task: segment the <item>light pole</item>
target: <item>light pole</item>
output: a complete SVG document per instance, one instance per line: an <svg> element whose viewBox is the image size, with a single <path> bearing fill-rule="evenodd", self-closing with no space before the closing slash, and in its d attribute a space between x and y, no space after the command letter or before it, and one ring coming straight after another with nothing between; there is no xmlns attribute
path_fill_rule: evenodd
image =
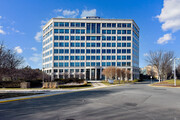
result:
<svg viewBox="0 0 180 120"><path fill-rule="evenodd" d="M176 60L180 60L180 58L174 58L174 86L176 86ZM173 59L170 59L171 62Z"/></svg>
<svg viewBox="0 0 180 120"><path fill-rule="evenodd" d="M42 73L43 71L43 84L44 82L44 66L43 69Z"/></svg>

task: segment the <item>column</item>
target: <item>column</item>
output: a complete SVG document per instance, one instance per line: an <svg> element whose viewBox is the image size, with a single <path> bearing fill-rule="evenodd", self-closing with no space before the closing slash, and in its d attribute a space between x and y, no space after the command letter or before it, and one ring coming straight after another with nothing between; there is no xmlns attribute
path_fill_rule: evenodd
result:
<svg viewBox="0 0 180 120"><path fill-rule="evenodd" d="M102 68L100 68L100 79L102 79Z"/></svg>
<svg viewBox="0 0 180 120"><path fill-rule="evenodd" d="M97 68L95 68L95 80L97 80Z"/></svg>
<svg viewBox="0 0 180 120"><path fill-rule="evenodd" d="M84 69L84 78L86 81L86 69Z"/></svg>
<svg viewBox="0 0 180 120"><path fill-rule="evenodd" d="M90 69L90 76L89 77L91 81L91 67Z"/></svg>

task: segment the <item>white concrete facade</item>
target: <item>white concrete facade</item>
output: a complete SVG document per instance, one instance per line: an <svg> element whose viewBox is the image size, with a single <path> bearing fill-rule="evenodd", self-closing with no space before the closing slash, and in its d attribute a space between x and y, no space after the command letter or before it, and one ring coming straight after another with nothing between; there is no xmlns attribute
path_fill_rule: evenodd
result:
<svg viewBox="0 0 180 120"><path fill-rule="evenodd" d="M75 77L93 80L105 79L102 75L102 70L109 66L116 66L120 68L125 68L131 71L131 80L139 78L139 29L134 20L128 19L102 19L98 17L90 17L86 18L79 19L75 18L52 18L43 28L43 67L46 73L50 74L52 76L51 79L60 78ZM74 40L72 39L74 35ZM89 30L88 25L90 28ZM72 25L75 24L75 26Z"/></svg>

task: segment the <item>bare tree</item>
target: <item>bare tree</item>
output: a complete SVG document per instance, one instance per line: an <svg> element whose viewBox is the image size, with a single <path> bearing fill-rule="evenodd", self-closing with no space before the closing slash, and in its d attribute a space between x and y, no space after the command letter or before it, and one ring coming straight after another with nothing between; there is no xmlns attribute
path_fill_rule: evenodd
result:
<svg viewBox="0 0 180 120"><path fill-rule="evenodd" d="M172 61L170 60L174 58L174 52L170 51L166 52L162 50L158 50L160 51L150 51L148 57L147 55L146 61L150 64L148 65L154 66L155 66L155 67L157 70L159 82L162 80L167 79L168 74L171 70Z"/></svg>
<svg viewBox="0 0 180 120"><path fill-rule="evenodd" d="M103 70L103 75L104 75L109 79L114 79L116 75L116 68L111 66L112 67L108 67Z"/></svg>

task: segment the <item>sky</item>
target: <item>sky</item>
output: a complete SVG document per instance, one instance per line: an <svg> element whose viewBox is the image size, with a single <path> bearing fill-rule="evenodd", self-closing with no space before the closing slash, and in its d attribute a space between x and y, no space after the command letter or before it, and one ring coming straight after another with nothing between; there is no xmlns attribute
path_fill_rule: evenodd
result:
<svg viewBox="0 0 180 120"><path fill-rule="evenodd" d="M174 51L176 57L180 57L180 8L180 0L0 0L0 41L3 41L6 47L12 49L20 55L23 56L25 61L24 66L28 65L34 68L42 68L42 26L49 20L54 17L67 18L81 18L87 16L98 16L102 18L119 19L132 19L136 22L140 29L140 50L139 55L140 67L143 67L147 65L145 58L147 57L150 50L156 51L157 50Z"/></svg>

